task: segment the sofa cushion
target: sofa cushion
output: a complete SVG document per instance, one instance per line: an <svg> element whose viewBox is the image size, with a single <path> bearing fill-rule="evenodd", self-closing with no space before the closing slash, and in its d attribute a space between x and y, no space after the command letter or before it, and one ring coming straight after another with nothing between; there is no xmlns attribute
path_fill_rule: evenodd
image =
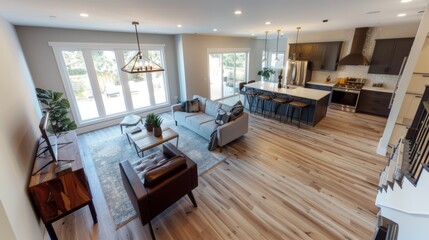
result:
<svg viewBox="0 0 429 240"><path fill-rule="evenodd" d="M228 120L233 121L243 114L244 108L244 107L241 101L239 99L236 104L234 106L233 105L231 110L230 112L230 114L231 112L230 119Z"/></svg>
<svg viewBox="0 0 429 240"><path fill-rule="evenodd" d="M230 112L232 108L233 107L225 104L222 104L220 108L221 109L225 111L226 112Z"/></svg>
<svg viewBox="0 0 429 240"><path fill-rule="evenodd" d="M199 128L199 134L205 138L209 140L211 135L219 125L215 123L214 119L213 121L211 121L201 124Z"/></svg>
<svg viewBox="0 0 429 240"><path fill-rule="evenodd" d="M179 122L184 123L186 122L186 118L196 115L200 114L202 114L198 112L194 112L190 113L177 111L175 113L174 111L174 116L175 120Z"/></svg>
<svg viewBox="0 0 429 240"><path fill-rule="evenodd" d="M194 94L193 99L197 98L199 101L199 109L201 112L205 112L205 107L207 99L207 98L197 95L195 95Z"/></svg>
<svg viewBox="0 0 429 240"><path fill-rule="evenodd" d="M205 113L213 117L214 118L216 117L219 109L221 105L219 102L211 101L212 100L207 100L206 102Z"/></svg>
<svg viewBox="0 0 429 240"><path fill-rule="evenodd" d="M186 125L190 126L194 126L196 130L197 129L198 129L200 125L206 122L212 121L215 119L211 116L206 114L201 113L193 116L191 116L186 118Z"/></svg>
<svg viewBox="0 0 429 240"><path fill-rule="evenodd" d="M199 106L199 102L198 98L197 98L190 100L186 101L186 112L198 112L200 111Z"/></svg>

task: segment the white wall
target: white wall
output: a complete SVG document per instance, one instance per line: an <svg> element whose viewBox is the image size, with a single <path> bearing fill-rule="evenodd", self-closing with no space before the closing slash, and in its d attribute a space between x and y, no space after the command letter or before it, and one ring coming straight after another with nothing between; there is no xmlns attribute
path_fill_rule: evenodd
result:
<svg viewBox="0 0 429 240"><path fill-rule="evenodd" d="M261 66L262 52L264 45L263 41L251 38L229 37L223 37L189 34L181 35L183 51L183 59L184 75L179 77L183 77L186 79L180 79L181 82L185 83L186 89L186 98L189 99L195 94L207 97L209 97L209 87L208 56L207 52L209 48L250 48L249 61L249 79L259 79L256 71L260 70Z"/></svg>
<svg viewBox="0 0 429 240"><path fill-rule="evenodd" d="M0 164L0 199L3 205L9 223L16 238L24 240L31 239L42 239L42 229L39 225L39 219L36 215L32 207L27 188L35 151L37 141L40 134L38 130L38 125L41 116L40 109L35 95L34 86L26 62L13 26L0 17L0 68L0 89L2 89L0 109L0 151L1 155ZM1 232L1 238L7 237ZM7 228L7 226L3 226L0 229ZM2 225L4 220L2 215Z"/></svg>

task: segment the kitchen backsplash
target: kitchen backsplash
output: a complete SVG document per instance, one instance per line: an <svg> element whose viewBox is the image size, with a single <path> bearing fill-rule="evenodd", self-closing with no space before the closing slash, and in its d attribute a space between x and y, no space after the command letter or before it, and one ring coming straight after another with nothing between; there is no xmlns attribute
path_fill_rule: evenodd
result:
<svg viewBox="0 0 429 240"><path fill-rule="evenodd" d="M331 79L331 82L335 83L337 78L344 77L363 78L367 79L366 80L365 86L372 86L373 83L383 83L383 87L387 89L394 89L398 76L396 75L367 74L369 66L357 66L347 65L345 66L339 66L337 71L333 72L323 71L313 71L312 76L312 80L310 81L317 82L325 82L327 77L330 75Z"/></svg>

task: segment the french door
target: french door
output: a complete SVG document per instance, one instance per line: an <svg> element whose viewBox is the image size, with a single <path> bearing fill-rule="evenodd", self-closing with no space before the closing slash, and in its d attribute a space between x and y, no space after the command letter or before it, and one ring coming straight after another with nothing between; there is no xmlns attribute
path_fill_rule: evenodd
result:
<svg viewBox="0 0 429 240"><path fill-rule="evenodd" d="M239 92L239 82L246 82L248 77L248 58L249 52L248 50L244 51L237 51L219 50L217 51L209 52L208 56L209 62L209 70L210 92L210 99L214 100L221 99L226 97L231 96Z"/></svg>

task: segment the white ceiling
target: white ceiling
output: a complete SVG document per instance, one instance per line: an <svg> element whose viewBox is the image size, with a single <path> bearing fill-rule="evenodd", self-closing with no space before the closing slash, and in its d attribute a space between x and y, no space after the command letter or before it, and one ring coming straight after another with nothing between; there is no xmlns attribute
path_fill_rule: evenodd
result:
<svg viewBox="0 0 429 240"><path fill-rule="evenodd" d="M252 32L258 37L264 36L264 31L270 31L271 38L276 35L276 30L280 29L287 34L295 33L297 25L302 27L301 32L314 32L377 26L420 21L423 14L417 12L425 10L428 0L413 0L407 3L400 3L400 0L258 0L133 0L0 0L0 16L15 25L38 26L128 32L133 32L135 28L131 25L131 21L140 21L139 32L170 34L192 33L239 36L251 36ZM234 15L234 10L240 10L244 13L239 16ZM88 13L89 17L83 18L78 15L83 12ZM396 17L400 13L407 13L406 17ZM374 14L365 14L373 11L381 11ZM322 23L322 19L328 19L328 23ZM265 21L271 21L271 25L265 25ZM178 23L184 26L178 29ZM213 28L217 28L218 32L213 32Z"/></svg>

